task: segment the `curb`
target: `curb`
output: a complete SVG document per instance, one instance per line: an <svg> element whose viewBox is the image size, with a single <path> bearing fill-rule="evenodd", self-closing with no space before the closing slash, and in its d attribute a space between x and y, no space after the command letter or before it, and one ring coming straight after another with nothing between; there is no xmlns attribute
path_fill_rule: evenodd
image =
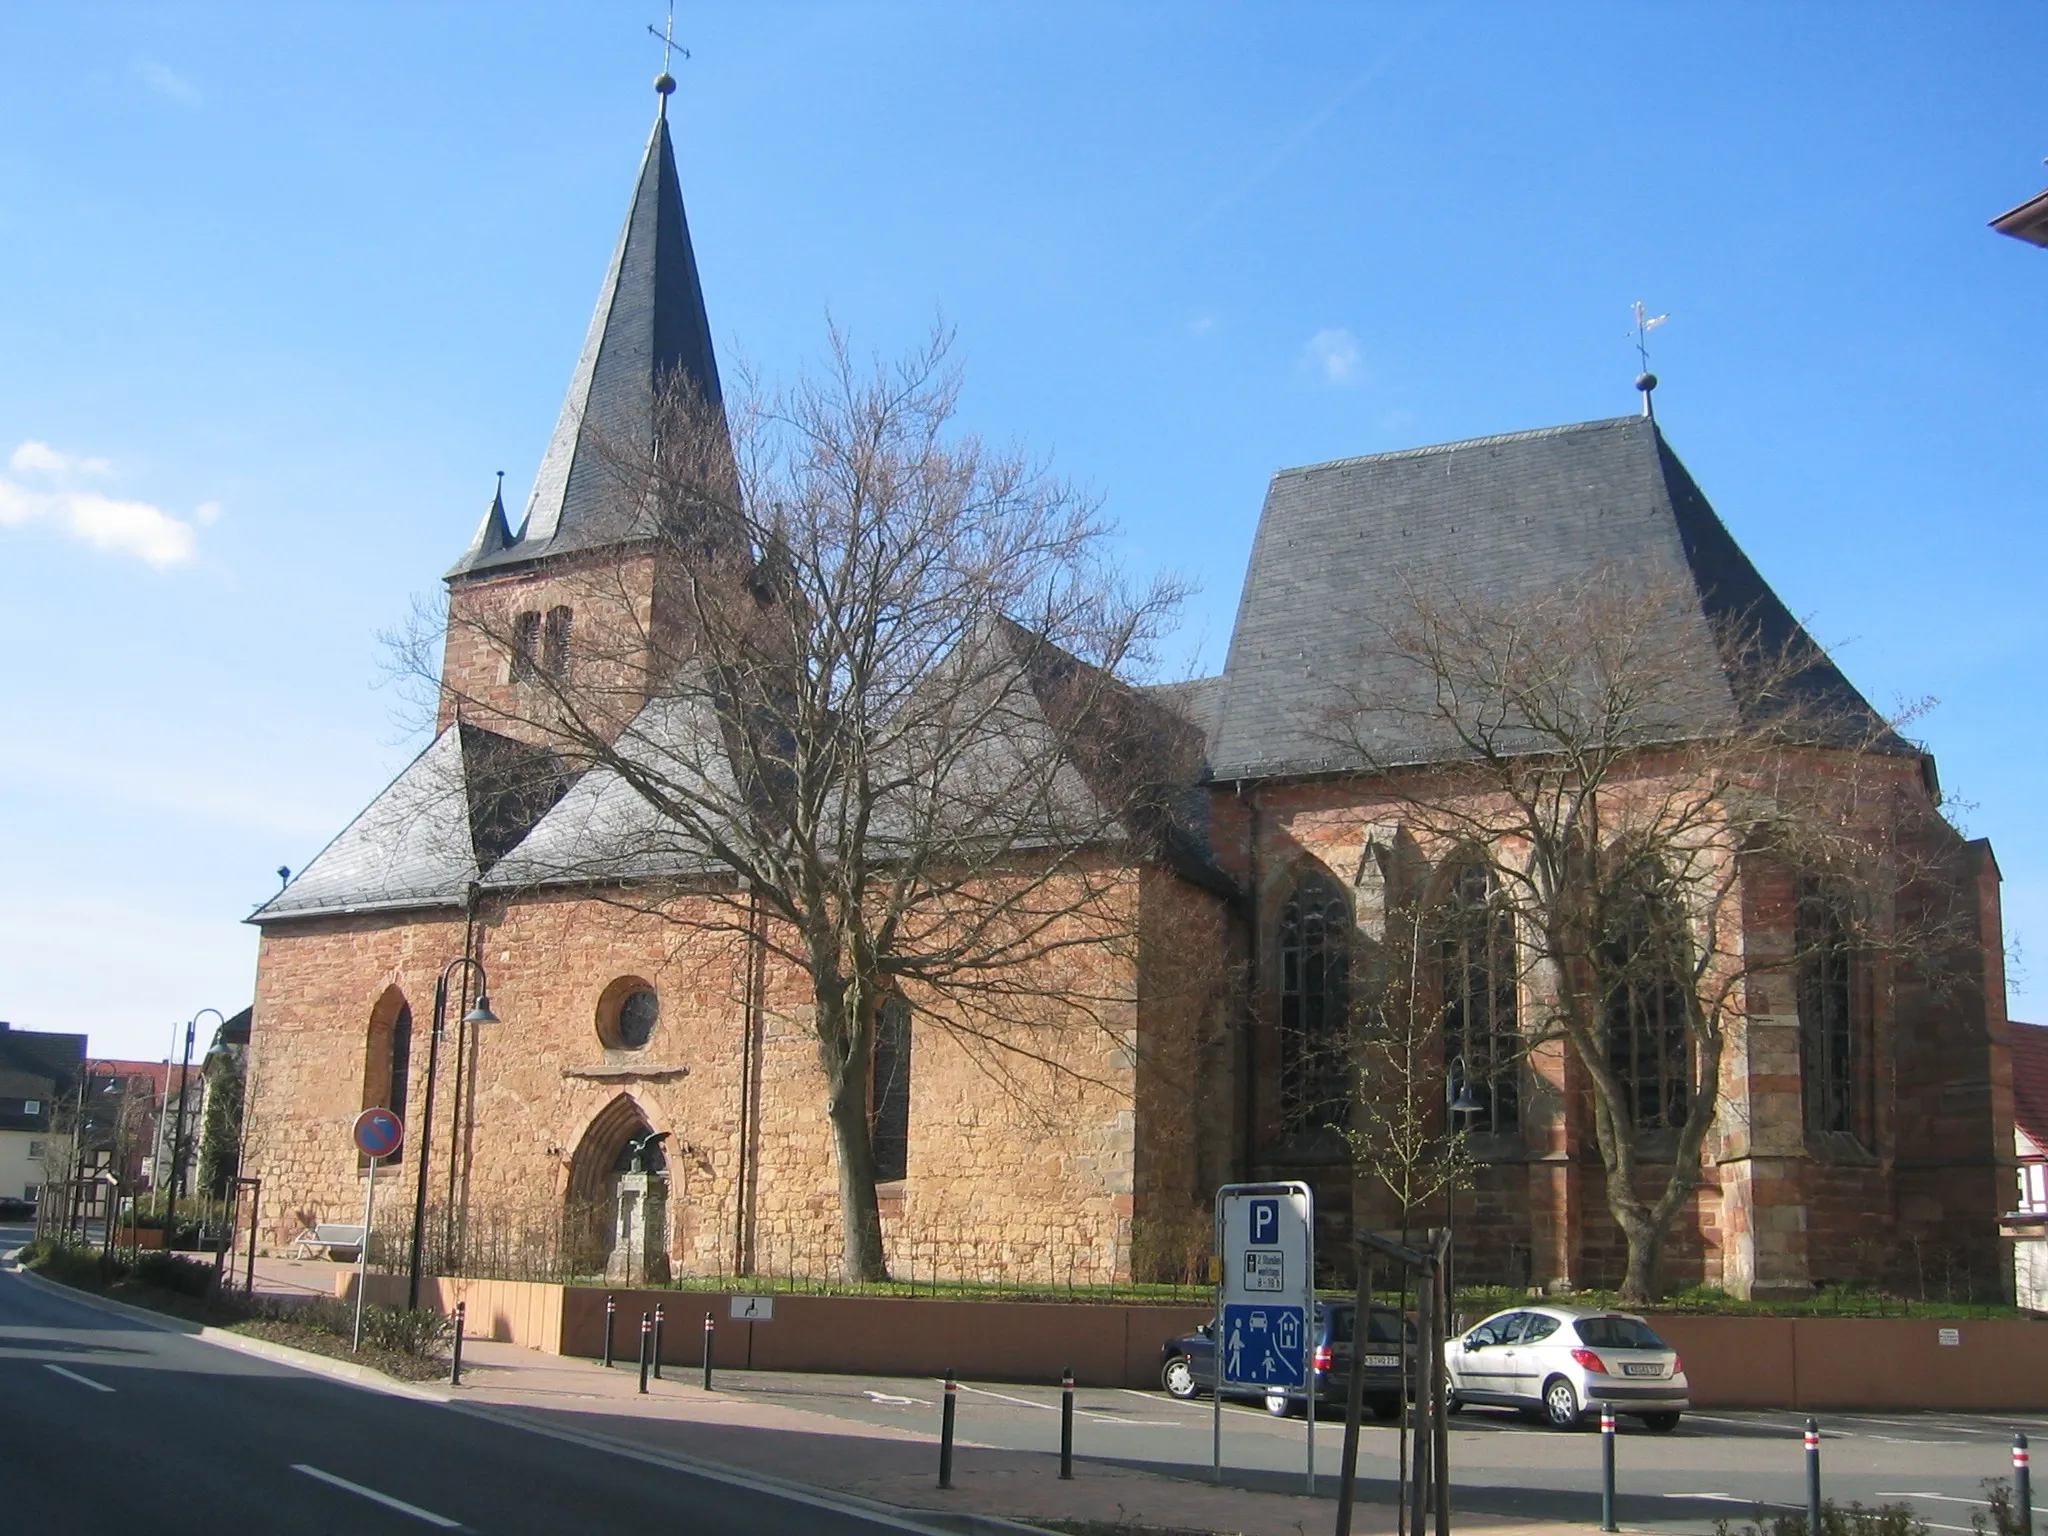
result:
<svg viewBox="0 0 2048 1536"><path fill-rule="evenodd" d="M170 1332L376 1391L438 1405L511 1428L823 1508L884 1522L914 1536L1046 1536L1044 1529L988 1515L927 1510L869 1500L762 1473L569 1428L535 1423L514 1409L459 1399L452 1388L437 1389L399 1381L362 1365L184 1320L45 1279L14 1264L8 1269L33 1288Z"/></svg>

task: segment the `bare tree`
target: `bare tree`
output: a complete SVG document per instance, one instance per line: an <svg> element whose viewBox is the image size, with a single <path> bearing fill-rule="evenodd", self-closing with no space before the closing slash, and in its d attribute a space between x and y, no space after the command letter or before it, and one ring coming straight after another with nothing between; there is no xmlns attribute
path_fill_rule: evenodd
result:
<svg viewBox="0 0 2048 1536"><path fill-rule="evenodd" d="M1622 1296L1648 1300L1667 1233L1701 1179L1702 1151L1717 1125L1727 1044L1755 1016L1784 1007L1820 968L1856 961L1876 972L1935 956L1952 934L1933 866L1947 847L1918 753L1875 716L1796 626L1771 638L1754 618L1703 620L1698 594L1620 567L1549 595L1499 604L1476 601L1411 577L1402 610L1388 617L1328 717L1330 734L1366 762L1391 817L1437 860L1478 862L1512 918L1511 966L1527 1006L1520 1049L1564 1041L1605 1171L1605 1201L1628 1246ZM1392 993L1412 1010L1427 923L1408 924L1412 976ZM1775 910L1767 940L1755 928L1763 911Z"/></svg>
<svg viewBox="0 0 2048 1536"><path fill-rule="evenodd" d="M805 978L837 1159L849 1279L886 1277L869 1104L878 1012L893 997L966 1045L999 1083L1077 1069L1061 1033L1121 1026L1131 991L1087 958L1105 946L1135 954L1137 865L1171 858L1180 844L1175 793L1197 770L1200 738L1158 699L1131 686L1182 594L1171 579L1128 588L1108 561L1109 528L1094 504L1020 453L993 449L955 424L959 381L943 333L897 364L862 364L835 331L826 366L780 392L752 388L714 408L680 385L658 400L656 444L609 443L621 537L653 563L652 600L626 561L588 570L573 642L486 604L452 604L447 645L482 643L505 655L531 706L455 696L461 718L540 745L584 777L555 814L578 822L575 838L520 846L500 867L498 880L602 882L605 894L698 934L761 946Z"/></svg>

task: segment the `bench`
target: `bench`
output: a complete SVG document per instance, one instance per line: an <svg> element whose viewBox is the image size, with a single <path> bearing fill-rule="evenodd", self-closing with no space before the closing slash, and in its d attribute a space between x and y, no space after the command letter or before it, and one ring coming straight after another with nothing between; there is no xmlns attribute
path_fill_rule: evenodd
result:
<svg viewBox="0 0 2048 1536"><path fill-rule="evenodd" d="M364 1238L364 1227L359 1224L319 1223L301 1232L291 1245L303 1255L308 1248L324 1250L328 1258L344 1257L344 1261L353 1260L361 1249Z"/></svg>

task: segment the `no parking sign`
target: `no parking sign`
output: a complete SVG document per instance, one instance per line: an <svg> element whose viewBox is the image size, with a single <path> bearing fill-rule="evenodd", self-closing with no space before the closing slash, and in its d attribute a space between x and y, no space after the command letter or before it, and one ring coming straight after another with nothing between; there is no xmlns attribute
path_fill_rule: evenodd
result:
<svg viewBox="0 0 2048 1536"><path fill-rule="evenodd" d="M374 1160L388 1158L401 1147L404 1134L403 1123L397 1114L387 1108L376 1107L364 1110L354 1123L353 1140L359 1151Z"/></svg>

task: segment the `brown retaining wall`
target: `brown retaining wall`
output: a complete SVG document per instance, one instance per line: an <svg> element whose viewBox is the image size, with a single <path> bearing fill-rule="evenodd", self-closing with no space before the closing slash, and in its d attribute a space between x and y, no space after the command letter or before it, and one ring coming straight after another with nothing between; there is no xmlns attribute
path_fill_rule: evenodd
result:
<svg viewBox="0 0 2048 1536"><path fill-rule="evenodd" d="M701 1365L703 1318L710 1311L716 1327L715 1366L896 1376L939 1376L951 1368L969 1379L1050 1383L1068 1366L1084 1386L1156 1387L1160 1346L1208 1318L1205 1307L828 1296L774 1296L772 1322L732 1322L727 1294L669 1290L619 1290L615 1352L620 1359L637 1357L639 1317L659 1304L665 1308L663 1362ZM1683 1355L1697 1408L2048 1411L2048 1323L2023 1320L1958 1321L1672 1315L1655 1316L1654 1325ZM606 1291L595 1287L442 1278L431 1281L423 1299L445 1313L463 1299L469 1333L563 1355L600 1356ZM371 1301L402 1302L404 1277L371 1276ZM337 1279L338 1293L353 1295L353 1271ZM1941 1344L1943 1330L1952 1330L1958 1343Z"/></svg>

